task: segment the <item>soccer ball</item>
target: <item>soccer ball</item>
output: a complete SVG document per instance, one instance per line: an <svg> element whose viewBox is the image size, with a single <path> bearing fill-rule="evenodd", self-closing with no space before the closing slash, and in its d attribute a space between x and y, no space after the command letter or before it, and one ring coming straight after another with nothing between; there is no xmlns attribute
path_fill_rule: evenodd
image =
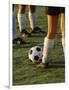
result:
<svg viewBox="0 0 69 90"><path fill-rule="evenodd" d="M41 47L39 46L36 46L32 47L29 51L28 56L30 60L34 63L40 63L40 61L42 58L42 53L43 51Z"/></svg>

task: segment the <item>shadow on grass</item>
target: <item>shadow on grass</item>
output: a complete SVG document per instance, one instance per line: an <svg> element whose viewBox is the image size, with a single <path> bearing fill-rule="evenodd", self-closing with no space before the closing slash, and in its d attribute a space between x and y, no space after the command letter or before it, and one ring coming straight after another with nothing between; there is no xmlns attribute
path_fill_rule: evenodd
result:
<svg viewBox="0 0 69 90"><path fill-rule="evenodd" d="M34 34L32 34L32 36L28 38L35 37L42 37L46 36L46 33L41 34L43 33L36 34L38 33Z"/></svg>
<svg viewBox="0 0 69 90"><path fill-rule="evenodd" d="M23 63L23 59L20 57L16 57L14 58L13 59L13 64L22 64Z"/></svg>
<svg viewBox="0 0 69 90"><path fill-rule="evenodd" d="M61 63L63 64L57 63L59 64L55 63L50 63L48 67L49 68L65 68L65 64Z"/></svg>
<svg viewBox="0 0 69 90"><path fill-rule="evenodd" d="M42 46L42 44L38 42L28 42L26 43L27 44L17 45L13 47L14 49L23 48L28 48L39 45L40 46Z"/></svg>

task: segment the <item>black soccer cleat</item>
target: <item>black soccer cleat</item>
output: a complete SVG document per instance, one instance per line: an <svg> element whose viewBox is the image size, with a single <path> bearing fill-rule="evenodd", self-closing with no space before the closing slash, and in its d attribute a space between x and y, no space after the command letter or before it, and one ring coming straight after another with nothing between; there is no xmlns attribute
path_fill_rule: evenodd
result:
<svg viewBox="0 0 69 90"><path fill-rule="evenodd" d="M40 33L46 33L46 32L41 30L39 27L35 27L31 32L31 34Z"/></svg>
<svg viewBox="0 0 69 90"><path fill-rule="evenodd" d="M32 35L24 29L21 31L21 37L28 36L26 37L30 37Z"/></svg>
<svg viewBox="0 0 69 90"><path fill-rule="evenodd" d="M13 44L20 44L18 45L22 44L26 44L26 42L21 39L23 38L18 37L13 40Z"/></svg>

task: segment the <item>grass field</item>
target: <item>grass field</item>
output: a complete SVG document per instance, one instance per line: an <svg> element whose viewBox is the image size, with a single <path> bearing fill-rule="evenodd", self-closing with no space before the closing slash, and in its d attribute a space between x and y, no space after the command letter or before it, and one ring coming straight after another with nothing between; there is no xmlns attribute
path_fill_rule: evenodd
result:
<svg viewBox="0 0 69 90"><path fill-rule="evenodd" d="M56 35L55 44L55 46L53 50L51 50L51 54L49 55L49 59L51 66L50 64L49 68L45 69L37 68L36 65L31 62L28 58L28 50L33 46L38 45L43 46L43 41L46 34L37 34L32 36L34 37L30 37L26 39L27 44L19 45L18 45L14 47L13 48L13 85L24 85L39 84L57 83L61 83L65 82L65 63L63 51L61 43L60 25L58 24L58 31ZM38 24L42 30L46 31L47 33L47 23L46 16L44 12L44 7L37 7L37 12L36 12L38 16L39 20L39 24ZM27 30L30 31L29 22L27 17ZM19 34L18 25L17 27L17 35ZM59 23L60 23L60 17L59 19Z"/></svg>

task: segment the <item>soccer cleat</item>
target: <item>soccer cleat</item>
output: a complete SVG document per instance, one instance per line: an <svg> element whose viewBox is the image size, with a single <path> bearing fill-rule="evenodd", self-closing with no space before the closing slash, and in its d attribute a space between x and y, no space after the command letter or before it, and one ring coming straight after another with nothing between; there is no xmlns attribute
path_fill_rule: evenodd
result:
<svg viewBox="0 0 69 90"><path fill-rule="evenodd" d="M21 39L23 38L18 37L13 40L13 44L26 44L26 42Z"/></svg>
<svg viewBox="0 0 69 90"><path fill-rule="evenodd" d="M32 35L24 29L21 31L21 36L24 37L25 36L30 37Z"/></svg>
<svg viewBox="0 0 69 90"><path fill-rule="evenodd" d="M45 31L42 31L39 27L35 27L31 32L32 34L37 33L45 33Z"/></svg>

